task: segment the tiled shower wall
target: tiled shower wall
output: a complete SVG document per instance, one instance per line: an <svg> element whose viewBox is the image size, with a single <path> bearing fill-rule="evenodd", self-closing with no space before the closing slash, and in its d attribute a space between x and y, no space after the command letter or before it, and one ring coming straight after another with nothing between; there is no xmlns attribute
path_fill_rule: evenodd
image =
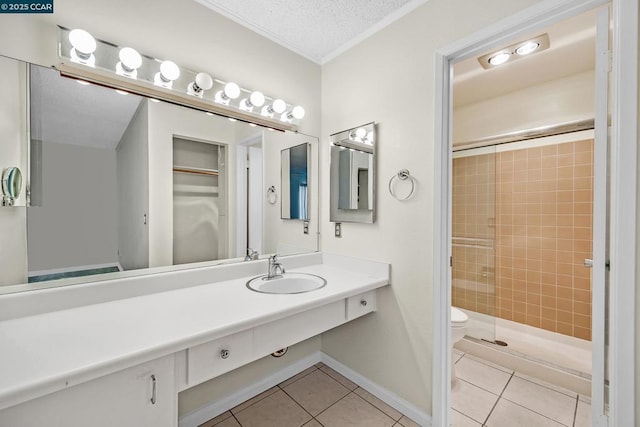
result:
<svg viewBox="0 0 640 427"><path fill-rule="evenodd" d="M587 340L591 340L591 289L590 270L583 266L584 259L592 257L593 140L579 141L454 159L453 233L454 237L453 304L460 307ZM495 207L484 207L492 199ZM495 188L488 183L492 178ZM479 193L487 188L486 195Z"/></svg>

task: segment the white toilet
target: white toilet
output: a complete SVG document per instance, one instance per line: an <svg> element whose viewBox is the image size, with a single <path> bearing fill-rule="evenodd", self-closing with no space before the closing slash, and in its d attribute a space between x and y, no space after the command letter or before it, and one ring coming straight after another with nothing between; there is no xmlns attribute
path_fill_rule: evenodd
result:
<svg viewBox="0 0 640 427"><path fill-rule="evenodd" d="M461 310L452 306L451 309L451 328L452 346L461 339L463 338L467 330L467 326L468 316ZM451 379L452 385L456 378L455 369L455 364L452 359L451 372Z"/></svg>

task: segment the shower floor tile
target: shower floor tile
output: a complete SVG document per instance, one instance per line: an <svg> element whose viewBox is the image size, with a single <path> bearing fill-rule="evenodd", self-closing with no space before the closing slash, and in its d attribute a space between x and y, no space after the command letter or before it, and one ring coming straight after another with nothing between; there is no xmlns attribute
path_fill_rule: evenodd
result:
<svg viewBox="0 0 640 427"><path fill-rule="evenodd" d="M451 426L461 426L474 425L469 418L487 427L520 426L534 427L539 426L560 426L579 427L591 425L591 407L589 398L570 391L504 368L478 358L464 354L458 358L455 367L459 378L452 388L452 407ZM486 408L486 403L480 401L494 395L494 403L484 417L479 405Z"/></svg>

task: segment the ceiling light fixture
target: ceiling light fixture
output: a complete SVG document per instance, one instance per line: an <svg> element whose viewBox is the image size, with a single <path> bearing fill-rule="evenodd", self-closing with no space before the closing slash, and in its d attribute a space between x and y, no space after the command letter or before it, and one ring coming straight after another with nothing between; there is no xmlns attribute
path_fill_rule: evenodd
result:
<svg viewBox="0 0 640 427"><path fill-rule="evenodd" d="M154 85L161 86L169 89L173 86L173 81L178 79L180 75L180 70L178 66L173 62L168 60L164 60L160 65L160 71L155 74L154 79Z"/></svg>
<svg viewBox="0 0 640 427"><path fill-rule="evenodd" d="M213 80L209 74L203 72L199 72L196 76L194 81L189 84L187 92L189 95L193 95L202 98L203 96L203 92L212 88L213 86Z"/></svg>
<svg viewBox="0 0 640 427"><path fill-rule="evenodd" d="M507 63L510 63L523 57L546 50L550 47L549 35L545 33L539 36L517 42L477 58L483 68L488 69Z"/></svg>
<svg viewBox="0 0 640 427"><path fill-rule="evenodd" d="M75 29L70 31L68 38L72 46L70 53L71 60L84 65L95 66L95 57L93 54L97 48L97 44L95 38L91 34L84 30L80 29Z"/></svg>
<svg viewBox="0 0 640 427"><path fill-rule="evenodd" d="M129 47L125 47L120 50L119 55L119 61L116 65L116 72L117 74L136 79L137 77L137 70L142 64L142 58L140 54L134 49Z"/></svg>

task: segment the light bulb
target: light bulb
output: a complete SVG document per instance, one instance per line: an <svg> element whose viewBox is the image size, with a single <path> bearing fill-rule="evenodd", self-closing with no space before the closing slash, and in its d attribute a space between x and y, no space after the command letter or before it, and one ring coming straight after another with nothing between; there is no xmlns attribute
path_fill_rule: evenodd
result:
<svg viewBox="0 0 640 427"><path fill-rule="evenodd" d="M241 110L249 111L253 111L253 107L259 107L263 106L265 101L265 97L263 93L259 91L253 91L249 97L242 100L239 106Z"/></svg>
<svg viewBox="0 0 640 427"><path fill-rule="evenodd" d="M201 72L196 75L195 83L200 89L205 90L210 90L213 85L213 80L209 74Z"/></svg>
<svg viewBox="0 0 640 427"><path fill-rule="evenodd" d="M155 85L167 88L172 89L173 81L179 78L180 74L180 70L178 66L172 61L167 60L160 63L160 71L155 74L154 79L154 83Z"/></svg>
<svg viewBox="0 0 640 427"><path fill-rule="evenodd" d="M274 100L271 107L274 112L278 114L279 114L283 113L286 109L286 103L284 100L280 99L275 99L277 100Z"/></svg>
<svg viewBox="0 0 640 427"><path fill-rule="evenodd" d="M237 84L232 82L229 82L225 84L224 89L224 96L225 96L230 99L235 99L239 97L240 93L240 88Z"/></svg>
<svg viewBox="0 0 640 427"><path fill-rule="evenodd" d="M137 70L142 64L142 58L140 54L133 48L126 47L121 49L119 53L119 57L120 61L116 65L116 74L121 75L135 79L137 78Z"/></svg>
<svg viewBox="0 0 640 427"><path fill-rule="evenodd" d="M305 111L303 107L301 106L295 106L291 112L292 117L298 120L302 119L305 115Z"/></svg>
<svg viewBox="0 0 640 427"><path fill-rule="evenodd" d="M81 29L73 29L69 34L69 40L76 52L79 58L84 59L89 59L92 53L96 50L97 46L96 41L92 35L86 31Z"/></svg>
<svg viewBox="0 0 640 427"><path fill-rule="evenodd" d="M367 143L372 144L373 144L373 138L374 140L373 132L368 132L365 139Z"/></svg>
<svg viewBox="0 0 640 427"><path fill-rule="evenodd" d="M95 57L93 54L97 47L96 41L91 34L84 30L80 29L75 29L69 32L69 41L73 47L70 52L71 61L94 67L95 63Z"/></svg>
<svg viewBox="0 0 640 427"><path fill-rule="evenodd" d="M303 118L305 114L305 111L303 107L299 106L295 106L291 111L286 112L282 114L281 119L284 122L292 122L293 119L299 120Z"/></svg>
<svg viewBox="0 0 640 427"><path fill-rule="evenodd" d="M537 50L540 45L539 43L530 41L525 43L519 47L515 50L516 54L523 56L526 55L530 54Z"/></svg>
<svg viewBox="0 0 640 427"><path fill-rule="evenodd" d="M120 62L124 70L124 71L131 72L137 70L142 64L142 57L134 48L126 47L120 50L119 55Z"/></svg>
<svg viewBox="0 0 640 427"><path fill-rule="evenodd" d="M361 140L366 136L366 130L363 128L358 128L355 133L356 137Z"/></svg>
<svg viewBox="0 0 640 427"><path fill-rule="evenodd" d="M115 92L121 95L128 95L129 93L123 90L117 89L115 89Z"/></svg>
<svg viewBox="0 0 640 427"><path fill-rule="evenodd" d="M190 84L187 91L188 94L197 96L201 98L203 97L203 91L211 89L213 85L213 80L209 74L202 72L196 75L195 81Z"/></svg>
<svg viewBox="0 0 640 427"><path fill-rule="evenodd" d="M262 115L273 119L274 113L281 114L286 110L286 102L281 99L276 99L269 105L264 106L261 112ZM282 120L286 120L286 114L285 117L281 117Z"/></svg>
<svg viewBox="0 0 640 427"><path fill-rule="evenodd" d="M174 81L179 78L180 74L180 70L178 66L173 61L166 60L161 63L160 68L160 77L166 82Z"/></svg>
<svg viewBox="0 0 640 427"><path fill-rule="evenodd" d="M215 102L225 105L228 105L230 100L235 99L239 96L241 91L239 86L235 83L229 82L225 84L224 88L216 93L214 98Z"/></svg>
<svg viewBox="0 0 640 427"><path fill-rule="evenodd" d="M264 105L265 101L265 97L263 93L259 91L255 91L251 93L249 100L252 105L256 107L260 107Z"/></svg>
<svg viewBox="0 0 640 427"><path fill-rule="evenodd" d="M503 64L509 60L510 58L510 53L506 52L501 52L489 58L488 62L492 65L499 65Z"/></svg>

